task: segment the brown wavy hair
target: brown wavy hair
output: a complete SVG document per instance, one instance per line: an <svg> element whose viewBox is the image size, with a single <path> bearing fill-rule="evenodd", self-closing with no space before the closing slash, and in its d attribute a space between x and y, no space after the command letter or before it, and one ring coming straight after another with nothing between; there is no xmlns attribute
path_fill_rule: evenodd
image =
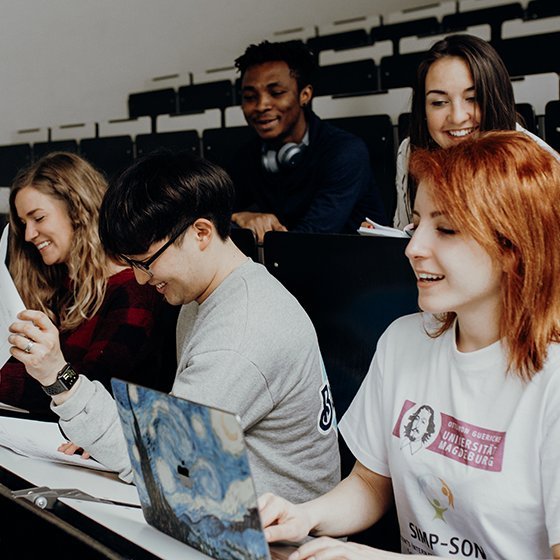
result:
<svg viewBox="0 0 560 560"><path fill-rule="evenodd" d="M544 366L549 343L560 341L560 164L556 158L524 134L512 131L482 133L477 139L465 141L454 147L444 150L418 150L413 153L410 162L410 170L416 180L428 186L435 205L441 209L458 230L471 237L485 250L502 271L499 333L507 348L509 370L517 373L522 379L529 380ZM438 336L450 328L455 319L455 313L450 312L437 316L442 325L433 335Z"/></svg>
<svg viewBox="0 0 560 560"><path fill-rule="evenodd" d="M107 187L105 179L92 165L78 155L65 152L55 152L47 155L16 175L10 194L10 221L9 270L27 308L43 310L62 331L74 329L85 320L90 318L99 310L105 294L108 272L108 259L99 239L98 230L99 207ZM42 193L64 202L73 227L72 249L66 264L45 265L38 251L32 244L25 241L25 227L17 213L15 202L18 192L27 187L32 187Z"/></svg>

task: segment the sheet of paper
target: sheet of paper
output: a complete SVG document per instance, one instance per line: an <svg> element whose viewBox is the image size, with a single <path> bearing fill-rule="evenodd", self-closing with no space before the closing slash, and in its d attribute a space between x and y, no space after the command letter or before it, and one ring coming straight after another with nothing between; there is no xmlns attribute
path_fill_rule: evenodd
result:
<svg viewBox="0 0 560 560"><path fill-rule="evenodd" d="M84 459L79 455L66 455L56 449L66 441L61 432L57 423L36 421L35 420L6 417L0 417L0 445L9 449L21 455L34 458L75 465L92 469L108 471L108 469L93 459Z"/></svg>
<svg viewBox="0 0 560 560"><path fill-rule="evenodd" d="M76 488L92 496L106 500L112 500L137 506L140 504L137 490L135 486L121 481L115 473L78 467L71 464L59 463L26 457L20 455L6 448L0 446L0 465L5 469L12 472L27 481L30 487L41 487L45 486L52 489Z"/></svg>
<svg viewBox="0 0 560 560"><path fill-rule="evenodd" d="M0 344L0 368L4 365L11 356L9 350L11 345L8 341L9 331L7 327L16 320L17 314L25 308L20 296L16 288L6 265L5 265L8 243L8 237L9 225L6 225L0 239Z"/></svg>
<svg viewBox="0 0 560 560"><path fill-rule="evenodd" d="M386 226L379 224L368 218L365 220L373 227L368 227L362 226L357 230L359 234L373 236L387 237L410 238L404 231L392 227Z"/></svg>

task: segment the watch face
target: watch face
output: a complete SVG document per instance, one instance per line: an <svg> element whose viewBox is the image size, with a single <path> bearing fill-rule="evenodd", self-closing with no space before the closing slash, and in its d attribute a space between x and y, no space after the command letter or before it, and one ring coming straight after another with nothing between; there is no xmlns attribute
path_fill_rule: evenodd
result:
<svg viewBox="0 0 560 560"><path fill-rule="evenodd" d="M50 396L56 395L71 389L78 379L79 375L73 369L69 363L65 367L58 375L56 382L49 386L42 386L43 390Z"/></svg>
<svg viewBox="0 0 560 560"><path fill-rule="evenodd" d="M61 381L69 388L73 385L76 380L78 376L78 374L70 367L69 367L65 369L65 371L59 376L59 380Z"/></svg>

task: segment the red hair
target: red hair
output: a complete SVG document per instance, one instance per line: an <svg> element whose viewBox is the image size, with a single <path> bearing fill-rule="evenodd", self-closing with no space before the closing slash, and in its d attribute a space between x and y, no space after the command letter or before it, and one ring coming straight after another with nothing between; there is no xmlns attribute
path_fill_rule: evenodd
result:
<svg viewBox="0 0 560 560"><path fill-rule="evenodd" d="M544 365L549 343L560 341L560 161L523 133L511 131L481 133L477 139L465 141L450 149L433 151L418 150L411 156L410 171L416 180L428 185L435 205L445 213L454 227L480 244L502 270L501 301L499 332L509 354L508 367L525 380L530 380ZM441 316L441 327L435 334L440 335L453 324L455 313L446 313Z"/></svg>

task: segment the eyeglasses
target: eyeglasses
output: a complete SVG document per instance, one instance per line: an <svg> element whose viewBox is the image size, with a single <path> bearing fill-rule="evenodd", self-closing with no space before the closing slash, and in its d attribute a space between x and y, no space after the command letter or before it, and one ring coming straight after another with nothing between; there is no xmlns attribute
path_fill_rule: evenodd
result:
<svg viewBox="0 0 560 560"><path fill-rule="evenodd" d="M148 275L150 279L153 278L153 274L149 267L154 263L154 261L162 255L167 248L177 240L179 236L185 232L191 224L189 223L182 228L173 236L159 249L150 257L145 260L138 260L132 259L124 255L120 255L120 258L128 264L128 265L141 271Z"/></svg>

